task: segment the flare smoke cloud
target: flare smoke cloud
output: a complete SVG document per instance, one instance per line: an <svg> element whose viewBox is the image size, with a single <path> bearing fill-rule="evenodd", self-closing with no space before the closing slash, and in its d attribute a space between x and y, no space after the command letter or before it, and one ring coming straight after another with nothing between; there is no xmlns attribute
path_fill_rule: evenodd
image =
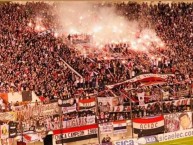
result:
<svg viewBox="0 0 193 145"><path fill-rule="evenodd" d="M56 6L56 10L60 23L63 27L62 32L66 34L92 34L94 42L97 46L99 46L110 43L114 43L125 42L130 43L131 47L134 49L146 50L150 45L150 43L162 44L161 40L157 37L155 31L149 29L143 28L145 29L140 30L138 21L129 21L124 17L120 15L116 14L115 8L111 7L96 7L93 3L85 2L61 2ZM141 37L135 37L138 33Z"/></svg>

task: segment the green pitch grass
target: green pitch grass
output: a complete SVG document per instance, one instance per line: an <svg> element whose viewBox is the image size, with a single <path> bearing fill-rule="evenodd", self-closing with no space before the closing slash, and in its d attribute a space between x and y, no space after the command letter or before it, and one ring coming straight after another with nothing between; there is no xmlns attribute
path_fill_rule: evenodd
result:
<svg viewBox="0 0 193 145"><path fill-rule="evenodd" d="M189 137L187 138L179 139L171 141L156 143L150 145L193 145L193 137Z"/></svg>

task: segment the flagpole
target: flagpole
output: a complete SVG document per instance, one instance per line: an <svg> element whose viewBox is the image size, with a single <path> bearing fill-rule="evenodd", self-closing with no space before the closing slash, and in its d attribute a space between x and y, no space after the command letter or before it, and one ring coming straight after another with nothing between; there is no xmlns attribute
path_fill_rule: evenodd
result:
<svg viewBox="0 0 193 145"><path fill-rule="evenodd" d="M62 122L63 122L62 118L63 114L62 111L62 107L58 107L61 109L59 109L60 113L60 127L61 133L62 145L63 145L63 133L62 132L63 126Z"/></svg>
<svg viewBox="0 0 193 145"><path fill-rule="evenodd" d="M100 130L99 123L97 119L96 117L96 119L98 126L98 137L97 135L98 139L99 145L100 143ZM96 98L95 102L96 100L96 113L99 117L98 106L98 99ZM97 89L97 98L99 94L99 89ZM96 116L96 115L95 114L95 116Z"/></svg>
<svg viewBox="0 0 193 145"><path fill-rule="evenodd" d="M127 96L125 97L129 99L130 107L131 107L130 110L131 122L132 134L132 138L134 138L134 134L133 125L133 118L132 105L132 101L130 97L129 97L125 94L120 91L119 90L120 93L125 95ZM129 91L131 91L130 89Z"/></svg>
<svg viewBox="0 0 193 145"><path fill-rule="evenodd" d="M132 138L134 138L133 123L133 118L132 107L132 103L130 98L129 97L130 102L130 106L131 108L130 109L131 121L132 134Z"/></svg>
<svg viewBox="0 0 193 145"><path fill-rule="evenodd" d="M23 134L23 122L22 124L23 120L23 114L20 119L20 123L21 129L20 127L21 131L21 135L22 139L21 137L22 145L23 145L23 139L24 141Z"/></svg>
<svg viewBox="0 0 193 145"><path fill-rule="evenodd" d="M189 86L190 92L190 108L192 112L193 110L193 101L192 96L193 98L192 93L193 93L192 90L192 84L193 86L192 82L192 80Z"/></svg>
<svg viewBox="0 0 193 145"><path fill-rule="evenodd" d="M62 145L63 145L63 133L62 132L63 126L62 122L63 122L62 118L63 114L62 110L62 106L59 106L61 104L59 102L62 100L58 100L59 114L60 116L59 115L60 121L60 129L61 137Z"/></svg>
<svg viewBox="0 0 193 145"><path fill-rule="evenodd" d="M163 109L164 107L163 104L164 106L163 101L164 103L163 99L164 95L163 97L164 94L162 93L164 93L162 89L160 87L161 93L161 101L162 111L162 115L164 115L164 110Z"/></svg>
<svg viewBox="0 0 193 145"><path fill-rule="evenodd" d="M164 95L163 97L164 93L163 95L164 91L161 86L157 86L157 87L160 91L161 93L161 97L160 95L161 99L161 105L162 111L162 115L164 115L164 112L163 107L164 109L163 104L164 100L163 99Z"/></svg>

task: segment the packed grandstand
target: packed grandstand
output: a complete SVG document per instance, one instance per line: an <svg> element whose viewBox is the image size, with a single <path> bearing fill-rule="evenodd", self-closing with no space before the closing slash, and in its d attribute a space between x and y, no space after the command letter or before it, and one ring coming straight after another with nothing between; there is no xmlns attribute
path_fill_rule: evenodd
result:
<svg viewBox="0 0 193 145"><path fill-rule="evenodd" d="M135 2L111 3L93 3L89 5L79 5L75 3L67 10L67 5L59 3L31 2L22 3L10 2L1 2L0 7L0 108L1 131L0 136L2 145L13 145L15 141L27 143L38 141L43 141L45 145L75 144L76 141L84 141L89 145L91 139L92 144L114 145L128 145L152 143L193 136L192 109L193 85L193 2L186 3L182 2L158 3L152 4L148 2L139 3ZM98 24L91 33L91 28L94 24ZM79 16L79 20L75 20L75 16ZM73 26L73 29L65 30ZM47 139L50 134L51 138Z"/></svg>

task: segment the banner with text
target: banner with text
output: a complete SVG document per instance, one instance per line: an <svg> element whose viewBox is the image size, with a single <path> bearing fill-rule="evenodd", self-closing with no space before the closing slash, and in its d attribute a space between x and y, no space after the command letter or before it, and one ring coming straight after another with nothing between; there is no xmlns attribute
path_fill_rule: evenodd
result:
<svg viewBox="0 0 193 145"><path fill-rule="evenodd" d="M148 136L153 135L164 132L164 117L162 116L158 116L154 117L140 118L137 118L133 119L133 125L134 133L137 134L139 135L137 136Z"/></svg>
<svg viewBox="0 0 193 145"><path fill-rule="evenodd" d="M63 121L63 128L70 128L79 126L83 126L87 125L94 124L96 123L96 119L94 118L97 118L93 115L94 116L81 117L69 120Z"/></svg>
<svg viewBox="0 0 193 145"><path fill-rule="evenodd" d="M97 124L93 124L93 125L82 126L80 127L68 128L61 130L62 129L56 130L54 130L53 133L53 144L62 144L62 142L65 143L73 142L83 140L94 138L97 138L98 130L98 126Z"/></svg>
<svg viewBox="0 0 193 145"><path fill-rule="evenodd" d="M100 133L103 134L109 134L113 133L113 123L112 122L108 122L108 123L99 124Z"/></svg>
<svg viewBox="0 0 193 145"><path fill-rule="evenodd" d="M62 110L63 114L69 113L72 112L77 111L77 107L75 103L74 105L67 107L62 107Z"/></svg>
<svg viewBox="0 0 193 145"><path fill-rule="evenodd" d="M58 114L59 112L59 108L57 103L51 103L49 104L41 104L39 105L29 104L26 106L22 105L24 106L21 106L15 107L15 111L17 114L18 118L23 117L25 118L23 119L28 119L39 116L51 116L55 114Z"/></svg>

